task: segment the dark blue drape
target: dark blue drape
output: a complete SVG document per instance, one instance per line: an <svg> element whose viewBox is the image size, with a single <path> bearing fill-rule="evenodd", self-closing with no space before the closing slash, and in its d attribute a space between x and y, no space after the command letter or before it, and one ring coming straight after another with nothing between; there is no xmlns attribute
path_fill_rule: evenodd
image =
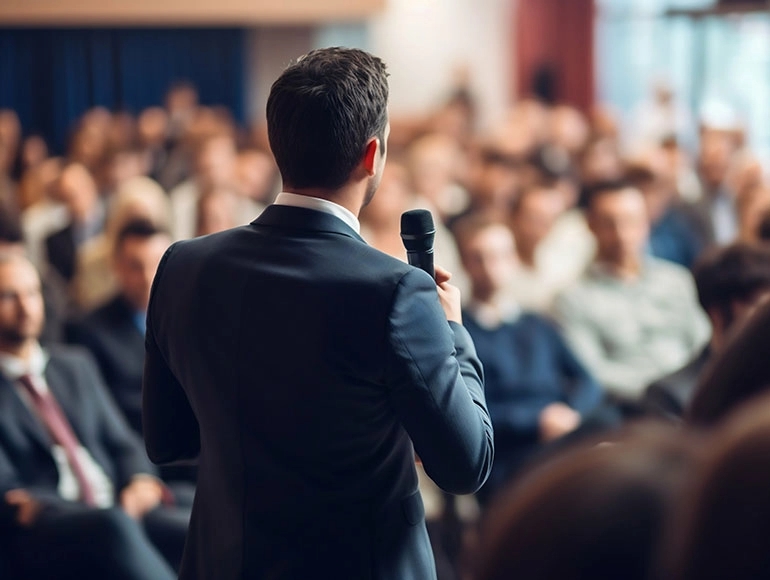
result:
<svg viewBox="0 0 770 580"><path fill-rule="evenodd" d="M244 121L244 60L245 32L240 29L208 29L188 28L54 29L0 28L0 108L12 108L18 112L25 131L42 133L56 152L62 152L73 121L91 106L101 105L113 109L124 109L135 113L148 106L161 104L166 89L173 81L186 80L197 85L202 103L225 105L239 121Z"/></svg>

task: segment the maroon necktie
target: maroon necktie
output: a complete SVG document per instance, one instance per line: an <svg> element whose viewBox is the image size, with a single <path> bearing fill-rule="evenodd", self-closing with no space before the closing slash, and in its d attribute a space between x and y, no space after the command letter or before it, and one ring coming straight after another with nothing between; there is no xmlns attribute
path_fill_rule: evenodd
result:
<svg viewBox="0 0 770 580"><path fill-rule="evenodd" d="M24 386L30 396L38 416L43 422L54 443L63 448L70 467L79 486L81 499L88 506L96 506L95 495L93 488L86 476L83 466L78 457L78 449L80 445L72 429L68 420L50 392L43 393L35 387L34 378L30 375L22 375L18 381Z"/></svg>

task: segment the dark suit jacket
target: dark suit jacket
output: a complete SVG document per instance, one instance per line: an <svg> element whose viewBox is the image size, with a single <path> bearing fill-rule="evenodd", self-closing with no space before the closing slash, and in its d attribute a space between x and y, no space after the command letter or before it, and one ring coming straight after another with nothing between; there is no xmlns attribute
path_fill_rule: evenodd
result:
<svg viewBox="0 0 770 580"><path fill-rule="evenodd" d="M67 417L81 445L86 448L114 484L116 492L126 486L134 475L142 473L154 474L155 470L148 460L140 441L127 424L107 392L92 357L82 348L61 346L48 349L50 358L44 375L51 391ZM45 428L20 397L15 386L0 373L0 498L8 489L25 488L49 505L57 504L58 471L51 452L52 442ZM0 513L0 528L13 526L13 514L7 509Z"/></svg>
<svg viewBox="0 0 770 580"><path fill-rule="evenodd" d="M74 277L76 265L76 247L74 235L74 226L70 224L63 229L48 236L45 241L46 245L47 255L48 262L63 279L68 282Z"/></svg>
<svg viewBox="0 0 770 580"><path fill-rule="evenodd" d="M646 389L643 400L643 404L646 410L653 415L678 421L682 420L684 413L692 399L699 380L711 357L711 349L706 347L699 355L682 368L654 382Z"/></svg>
<svg viewBox="0 0 770 580"><path fill-rule="evenodd" d="M273 205L249 226L175 244L166 254L156 276L149 310L143 408L145 439L150 458L159 463L199 456L199 484L180 578L229 580L239 578L340 578L404 580L436 578L417 483L413 445L436 484L453 493L470 493L481 487L491 467L493 433L483 394L482 370L470 338L462 326L445 321L431 277L372 248L337 217L311 210Z"/></svg>
<svg viewBox="0 0 770 580"><path fill-rule="evenodd" d="M102 375L113 396L134 430L141 434L141 386L145 352L144 336L135 324L133 310L123 297L119 296L92 312L79 322L69 325L67 331L68 341L80 344L88 348L97 361Z"/></svg>

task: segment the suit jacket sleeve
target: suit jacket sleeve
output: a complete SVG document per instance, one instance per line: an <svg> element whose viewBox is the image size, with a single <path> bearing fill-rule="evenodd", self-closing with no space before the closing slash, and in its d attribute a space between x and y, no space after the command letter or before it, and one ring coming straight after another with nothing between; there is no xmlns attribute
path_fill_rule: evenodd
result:
<svg viewBox="0 0 770 580"><path fill-rule="evenodd" d="M396 290L389 320L386 380L396 412L409 435L428 475L444 490L458 494L475 492L483 485L491 469L493 457L493 431L483 392L483 371L470 336L460 324L448 323L438 301L435 283L428 275L413 268L401 279Z"/></svg>
<svg viewBox="0 0 770 580"><path fill-rule="evenodd" d="M146 354L143 378L142 399L142 413L143 431L147 453L153 462L161 464L197 459L200 449L200 438L198 422L183 389L169 367L157 341L155 333L156 313L164 307L162 294L159 289L163 284L163 270L174 248L173 245L165 254L159 266L153 285L148 313L146 337Z"/></svg>

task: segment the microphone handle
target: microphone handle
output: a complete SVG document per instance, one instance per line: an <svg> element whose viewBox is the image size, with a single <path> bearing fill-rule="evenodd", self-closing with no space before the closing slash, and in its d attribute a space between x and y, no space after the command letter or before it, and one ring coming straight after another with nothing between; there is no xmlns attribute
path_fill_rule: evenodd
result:
<svg viewBox="0 0 770 580"><path fill-rule="evenodd" d="M413 266L418 268L426 272L435 280L434 257L433 248L429 249L431 250L419 252L407 252L408 263Z"/></svg>

